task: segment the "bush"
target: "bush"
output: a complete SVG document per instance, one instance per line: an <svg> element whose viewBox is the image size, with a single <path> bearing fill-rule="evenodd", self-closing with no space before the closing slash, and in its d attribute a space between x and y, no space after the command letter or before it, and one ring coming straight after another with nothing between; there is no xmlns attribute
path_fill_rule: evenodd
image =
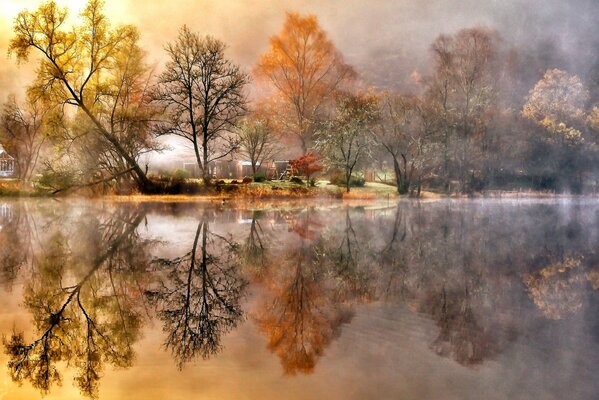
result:
<svg viewBox="0 0 599 400"><path fill-rule="evenodd" d="M174 179L179 180L183 180L188 179L190 175L188 171L182 169L178 169L174 172L173 177Z"/></svg>
<svg viewBox="0 0 599 400"><path fill-rule="evenodd" d="M254 182L260 183L266 181L266 177L264 173L258 172L253 177Z"/></svg>
<svg viewBox="0 0 599 400"><path fill-rule="evenodd" d="M344 174L335 174L337 175L333 175L330 179L331 184L339 186L346 186L346 180ZM350 187L364 187L365 185L365 179L362 177L351 176L350 179Z"/></svg>
<svg viewBox="0 0 599 400"><path fill-rule="evenodd" d="M244 177L242 181L242 184L247 184L252 183L253 179L249 177Z"/></svg>
<svg viewBox="0 0 599 400"><path fill-rule="evenodd" d="M296 176L294 176L290 178L290 182L298 184L302 184L304 183L302 179Z"/></svg>

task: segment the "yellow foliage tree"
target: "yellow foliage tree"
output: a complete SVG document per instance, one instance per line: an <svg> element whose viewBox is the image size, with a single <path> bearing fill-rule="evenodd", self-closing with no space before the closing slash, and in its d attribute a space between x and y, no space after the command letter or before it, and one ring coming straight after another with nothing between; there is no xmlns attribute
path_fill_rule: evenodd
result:
<svg viewBox="0 0 599 400"><path fill-rule="evenodd" d="M102 10L103 4L102 0L90 0L80 16L80 23L69 30L66 26L68 10L57 6L53 1L44 3L35 12L23 11L16 17L13 28L14 36L9 45L9 53L15 54L18 62L27 62L31 50L42 56L32 91L44 97L50 104L63 106L71 105L86 116L94 128L90 131L100 139L123 160L141 190L149 191L151 183L138 163L139 143L134 146L123 143L123 130L116 120L119 115L128 117L139 128L141 107L124 109L122 105L130 106L132 96L125 96L124 88L130 88L126 79L138 78L142 71L143 53L138 46L139 34L135 27L126 25L112 28Z"/></svg>

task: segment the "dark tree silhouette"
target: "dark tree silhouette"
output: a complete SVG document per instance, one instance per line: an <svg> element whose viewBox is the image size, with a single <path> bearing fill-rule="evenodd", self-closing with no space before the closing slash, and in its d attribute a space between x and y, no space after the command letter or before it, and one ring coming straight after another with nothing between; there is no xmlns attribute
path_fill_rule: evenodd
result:
<svg viewBox="0 0 599 400"><path fill-rule="evenodd" d="M163 328L167 335L165 346L170 349L180 368L186 363L198 356L206 359L220 351L222 336L236 327L243 315L240 304L246 283L240 276L234 253L236 245L226 238L210 232L208 219L202 219L198 225L191 251L184 256L172 259L161 259L157 261L167 274L156 289L147 291L146 295L157 308L159 317L163 323Z"/></svg>

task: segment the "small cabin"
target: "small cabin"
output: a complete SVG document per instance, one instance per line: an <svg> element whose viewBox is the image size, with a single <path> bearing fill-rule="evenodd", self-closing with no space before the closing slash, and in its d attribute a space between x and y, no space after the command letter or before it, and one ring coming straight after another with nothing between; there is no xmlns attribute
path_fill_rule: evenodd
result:
<svg viewBox="0 0 599 400"><path fill-rule="evenodd" d="M15 172L15 159L7 153L0 144L0 178L10 178L14 176Z"/></svg>

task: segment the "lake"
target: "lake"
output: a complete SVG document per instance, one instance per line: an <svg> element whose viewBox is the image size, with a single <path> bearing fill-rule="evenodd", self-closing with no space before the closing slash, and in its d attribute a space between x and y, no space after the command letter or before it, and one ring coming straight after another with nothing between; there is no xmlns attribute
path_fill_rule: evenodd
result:
<svg viewBox="0 0 599 400"><path fill-rule="evenodd" d="M0 399L321 399L597 399L599 386L599 200L457 200L354 203L335 202L230 204L210 203L136 203L75 200L0 201L0 334L3 338L0 360Z"/></svg>

